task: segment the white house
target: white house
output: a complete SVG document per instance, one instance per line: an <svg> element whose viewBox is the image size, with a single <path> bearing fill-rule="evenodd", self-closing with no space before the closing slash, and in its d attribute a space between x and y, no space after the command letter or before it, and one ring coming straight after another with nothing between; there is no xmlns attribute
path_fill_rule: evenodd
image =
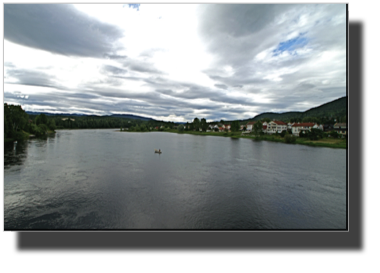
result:
<svg viewBox="0 0 380 273"><path fill-rule="evenodd" d="M338 132L338 133L343 135L346 136L347 128L346 123L335 123L334 126L334 131Z"/></svg>
<svg viewBox="0 0 380 273"><path fill-rule="evenodd" d="M287 124L281 121L270 121L267 125L266 133L270 134L277 133L275 132L280 133L285 130L287 130Z"/></svg>
<svg viewBox="0 0 380 273"><path fill-rule="evenodd" d="M323 125L319 125L315 123L294 123L292 127L292 134L296 136L300 136L298 135L303 131L311 131L312 128L317 129L319 129L323 131Z"/></svg>
<svg viewBox="0 0 380 273"><path fill-rule="evenodd" d="M247 125L246 130L248 131L252 131L253 129L253 125L257 122L254 121L252 122L248 122Z"/></svg>

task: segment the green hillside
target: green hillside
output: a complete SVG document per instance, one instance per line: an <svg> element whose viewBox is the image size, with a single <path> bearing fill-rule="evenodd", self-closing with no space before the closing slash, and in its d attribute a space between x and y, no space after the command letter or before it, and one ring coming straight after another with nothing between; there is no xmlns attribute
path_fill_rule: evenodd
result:
<svg viewBox="0 0 380 273"><path fill-rule="evenodd" d="M295 112L275 113L269 112L260 114L250 119L243 121L255 121L264 119L268 119L273 120L273 119L280 120L286 122L290 122L297 121L295 122L308 121L313 121L323 123L334 123L335 121L340 122L346 122L347 112L347 97L343 97L338 99L314 108L308 110L303 112Z"/></svg>

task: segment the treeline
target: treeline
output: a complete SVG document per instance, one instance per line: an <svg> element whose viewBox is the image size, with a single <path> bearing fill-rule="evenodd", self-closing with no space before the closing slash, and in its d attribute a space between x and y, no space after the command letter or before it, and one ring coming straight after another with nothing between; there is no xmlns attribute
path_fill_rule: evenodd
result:
<svg viewBox="0 0 380 273"><path fill-rule="evenodd" d="M151 128L165 126L163 127L174 128L174 122L170 122L151 120L146 121L146 120L119 117L107 116L89 116L59 115L50 115L46 118L50 121L55 124L55 129L104 129L119 128L123 130L144 131L148 130ZM29 114L30 118L38 117L39 116Z"/></svg>
<svg viewBox="0 0 380 273"><path fill-rule="evenodd" d="M46 115L41 114L32 118L24 111L20 105L8 105L6 102L4 105L4 141L8 141L21 140L29 137L30 134L34 135L38 137L45 136L50 131L54 131L56 127L54 121L55 120L48 119Z"/></svg>
<svg viewBox="0 0 380 273"><path fill-rule="evenodd" d="M4 142L26 139L31 135L38 137L46 136L49 132L53 132L57 129L87 129L110 128L117 128L140 131L147 131L151 128L160 127L171 129L175 126L174 122L157 121L153 120L146 121L137 119L132 119L119 117L101 116L81 116L61 115L31 114L25 112L20 105L11 105L4 102Z"/></svg>

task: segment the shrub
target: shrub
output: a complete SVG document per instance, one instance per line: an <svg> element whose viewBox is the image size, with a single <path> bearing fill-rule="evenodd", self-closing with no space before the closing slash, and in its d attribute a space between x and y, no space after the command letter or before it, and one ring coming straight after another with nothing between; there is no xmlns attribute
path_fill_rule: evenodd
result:
<svg viewBox="0 0 380 273"><path fill-rule="evenodd" d="M288 134L287 130L283 130L280 134L281 137L286 137L284 136Z"/></svg>
<svg viewBox="0 0 380 273"><path fill-rule="evenodd" d="M46 124L40 124L39 123L38 128L40 128L41 131L45 133L48 131L48 128Z"/></svg>
<svg viewBox="0 0 380 273"><path fill-rule="evenodd" d="M286 143L295 143L296 141L296 137L292 135L288 134L287 135L286 134L284 138L285 142Z"/></svg>

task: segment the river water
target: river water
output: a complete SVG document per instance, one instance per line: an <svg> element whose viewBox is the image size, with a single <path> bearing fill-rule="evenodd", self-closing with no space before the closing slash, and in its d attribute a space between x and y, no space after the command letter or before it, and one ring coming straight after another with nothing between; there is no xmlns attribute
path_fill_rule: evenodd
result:
<svg viewBox="0 0 380 273"><path fill-rule="evenodd" d="M121 132L114 129L99 130L58 130L56 134L46 139L33 139L18 144L15 150L13 145L5 145L4 158L4 221L6 230L43 229L76 230L80 229L123 230L133 229L178 230L184 229L231 230L346 229L346 150L240 139L167 133L162 132L136 133ZM162 149L162 154L155 154L153 149Z"/></svg>

